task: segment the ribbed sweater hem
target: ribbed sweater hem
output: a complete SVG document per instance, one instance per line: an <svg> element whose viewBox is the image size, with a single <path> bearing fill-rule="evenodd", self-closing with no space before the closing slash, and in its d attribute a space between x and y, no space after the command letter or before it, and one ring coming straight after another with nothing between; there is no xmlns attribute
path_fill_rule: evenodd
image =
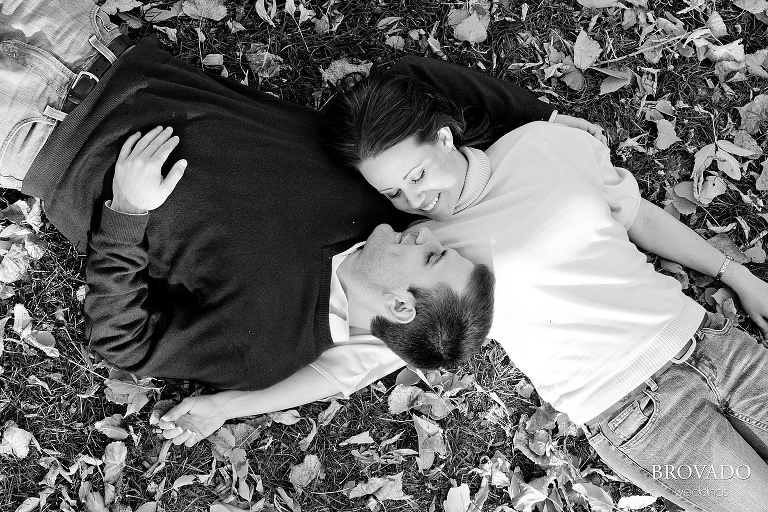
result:
<svg viewBox="0 0 768 512"><path fill-rule="evenodd" d="M690 299L686 299L679 313L632 359L631 365L622 372L601 385L598 389L583 401L560 401L554 408L567 413L571 421L580 425L601 414L650 377L675 356L695 334L706 312L702 306Z"/></svg>

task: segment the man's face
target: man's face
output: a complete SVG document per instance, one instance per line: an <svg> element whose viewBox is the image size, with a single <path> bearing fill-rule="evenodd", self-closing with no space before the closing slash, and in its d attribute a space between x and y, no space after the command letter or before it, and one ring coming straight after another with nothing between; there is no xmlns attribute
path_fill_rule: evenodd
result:
<svg viewBox="0 0 768 512"><path fill-rule="evenodd" d="M418 287L432 290L440 283L445 283L460 295L464 292L474 267L473 263L459 255L455 250L443 247L426 227L419 229L417 234L404 234L395 232L389 225L379 225L368 238L358 256L357 266L367 285L386 293L407 293L408 287Z"/></svg>

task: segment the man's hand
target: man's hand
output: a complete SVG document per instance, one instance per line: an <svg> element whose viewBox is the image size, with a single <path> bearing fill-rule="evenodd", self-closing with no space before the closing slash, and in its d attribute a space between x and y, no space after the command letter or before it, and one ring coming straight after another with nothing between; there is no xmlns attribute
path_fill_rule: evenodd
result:
<svg viewBox="0 0 768 512"><path fill-rule="evenodd" d="M229 418L224 411L219 395L215 394L190 397L186 398L162 417L159 422L159 426L163 431L162 435L167 439L172 439L174 444L191 446L215 432Z"/></svg>
<svg viewBox="0 0 768 512"><path fill-rule="evenodd" d="M179 142L179 137L171 136L172 128L157 127L142 137L140 132L128 138L121 150L117 161L113 183L113 191L112 208L118 212L133 214L145 213L162 205L182 177L187 164L186 160L180 160L174 164L167 176L163 178L161 173L162 165Z"/></svg>
<svg viewBox="0 0 768 512"><path fill-rule="evenodd" d="M553 122L559 124L570 127L580 129L586 131L605 145L608 146L608 140L604 133L604 131L601 126L591 123L583 119L566 115L562 115L558 113Z"/></svg>

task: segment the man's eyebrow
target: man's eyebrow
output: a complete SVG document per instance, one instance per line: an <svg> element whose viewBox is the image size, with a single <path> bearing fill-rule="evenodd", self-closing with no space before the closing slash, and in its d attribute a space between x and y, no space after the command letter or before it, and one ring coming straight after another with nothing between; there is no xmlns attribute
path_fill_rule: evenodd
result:
<svg viewBox="0 0 768 512"><path fill-rule="evenodd" d="M446 254L447 252L448 251L444 249L440 254L438 258L437 258L433 261L433 265L435 265L441 261Z"/></svg>

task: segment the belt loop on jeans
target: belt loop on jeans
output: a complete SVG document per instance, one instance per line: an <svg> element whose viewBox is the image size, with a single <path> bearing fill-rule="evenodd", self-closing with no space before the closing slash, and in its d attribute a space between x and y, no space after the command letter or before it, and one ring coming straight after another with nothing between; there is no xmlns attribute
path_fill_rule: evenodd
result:
<svg viewBox="0 0 768 512"><path fill-rule="evenodd" d="M695 349L697 345L697 341L698 333L695 333L692 337L689 344L688 348L684 354L678 358L672 356L671 360L673 364L682 364L691 356Z"/></svg>
<svg viewBox="0 0 768 512"><path fill-rule="evenodd" d="M80 71L73 83L66 97L62 110L65 113L69 113L76 108L95 87L101 78L120 55L132 45L131 39L124 35L119 35L113 39L107 47L93 35L89 40L91 43L100 53L92 63L86 70Z"/></svg>

